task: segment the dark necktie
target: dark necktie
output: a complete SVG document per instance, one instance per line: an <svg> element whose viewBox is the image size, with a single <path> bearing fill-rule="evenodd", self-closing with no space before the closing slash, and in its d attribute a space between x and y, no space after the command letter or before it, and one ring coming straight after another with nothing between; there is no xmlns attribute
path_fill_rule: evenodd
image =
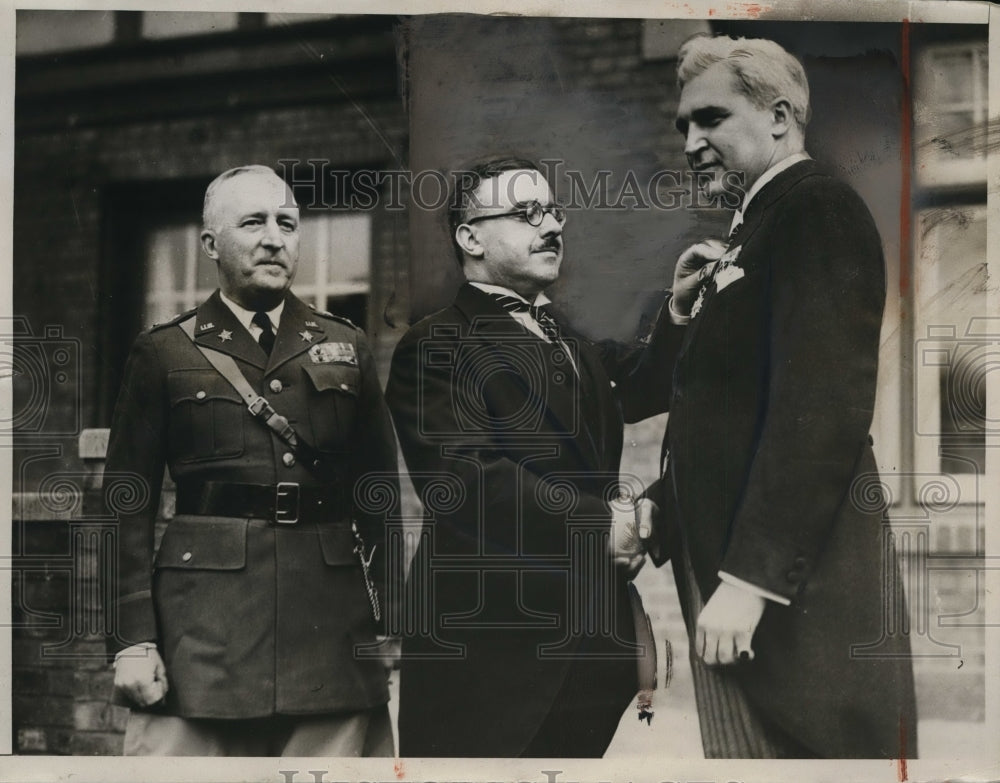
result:
<svg viewBox="0 0 1000 783"><path fill-rule="evenodd" d="M261 329L261 333L258 338L258 343L269 356L275 341L275 336L270 319L267 313L262 311L255 313L252 319L252 323Z"/></svg>
<svg viewBox="0 0 1000 783"><path fill-rule="evenodd" d="M526 302L518 298L502 294L490 293L490 296L494 298L502 308L509 312L528 313L538 324L548 339L554 342L560 340L560 330L558 324L545 305L530 305Z"/></svg>

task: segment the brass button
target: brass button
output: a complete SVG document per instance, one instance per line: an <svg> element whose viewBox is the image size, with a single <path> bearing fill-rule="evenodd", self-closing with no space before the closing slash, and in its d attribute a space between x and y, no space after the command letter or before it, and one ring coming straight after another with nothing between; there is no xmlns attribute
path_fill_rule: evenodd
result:
<svg viewBox="0 0 1000 783"><path fill-rule="evenodd" d="M203 390L199 390L195 395L197 399L202 400L200 399L205 399L207 395L205 391Z"/></svg>
<svg viewBox="0 0 1000 783"><path fill-rule="evenodd" d="M283 390L283 386L282 382L278 379L274 379L270 382L269 389L274 393L279 393Z"/></svg>
<svg viewBox="0 0 1000 783"><path fill-rule="evenodd" d="M296 460L294 454L287 452L282 455L282 460L283 464L287 467L291 467L295 465Z"/></svg>
<svg viewBox="0 0 1000 783"><path fill-rule="evenodd" d="M191 560L192 558L192 553L189 551L182 554L182 561L187 562Z"/></svg>
<svg viewBox="0 0 1000 783"><path fill-rule="evenodd" d="M340 386L341 389L346 391L349 390L349 385L345 383L341 383Z"/></svg>

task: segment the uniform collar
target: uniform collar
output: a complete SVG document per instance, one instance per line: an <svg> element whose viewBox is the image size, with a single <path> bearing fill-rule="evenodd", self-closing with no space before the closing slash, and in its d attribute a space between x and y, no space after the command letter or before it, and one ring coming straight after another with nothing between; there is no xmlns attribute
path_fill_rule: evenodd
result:
<svg viewBox="0 0 1000 783"><path fill-rule="evenodd" d="M247 329L238 329L239 320L236 312L224 300L219 289L196 310L195 342L206 347L227 353L262 370L270 373L292 358L318 344L324 342L329 324L289 291L285 294L281 311L283 315L281 319L282 327L276 331L275 344L269 357L263 350Z"/></svg>
<svg viewBox="0 0 1000 783"><path fill-rule="evenodd" d="M220 298L225 305L231 310L239 322L249 331L254 316L256 312L245 308L235 302L224 294L220 288ZM275 332L278 330L286 299L282 298L278 305L273 309L266 311Z"/></svg>

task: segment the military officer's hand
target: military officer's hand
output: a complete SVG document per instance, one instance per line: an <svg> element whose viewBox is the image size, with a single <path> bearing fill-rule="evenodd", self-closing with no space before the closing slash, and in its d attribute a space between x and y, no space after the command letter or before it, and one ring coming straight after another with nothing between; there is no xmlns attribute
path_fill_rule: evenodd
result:
<svg viewBox="0 0 1000 783"><path fill-rule="evenodd" d="M151 706L164 698L168 690L168 684L165 667L155 645L147 644L139 644L125 649L116 656L115 667L114 688L139 707Z"/></svg>
<svg viewBox="0 0 1000 783"><path fill-rule="evenodd" d="M714 239L707 239L688 248L679 257L674 271L672 309L679 316L688 316L700 288L707 276L711 274L712 266L725 253L727 245L722 241Z"/></svg>
<svg viewBox="0 0 1000 783"><path fill-rule="evenodd" d="M631 580L638 574L645 562L645 552L637 530L637 514L631 499L619 499L611 504L613 513L611 533L608 545L609 551L616 566L625 573L627 579Z"/></svg>
<svg viewBox="0 0 1000 783"><path fill-rule="evenodd" d="M731 664L741 659L752 660L754 654L751 645L753 635L766 605L766 599L748 590L722 582L704 607L697 620L696 637L696 651L708 665Z"/></svg>

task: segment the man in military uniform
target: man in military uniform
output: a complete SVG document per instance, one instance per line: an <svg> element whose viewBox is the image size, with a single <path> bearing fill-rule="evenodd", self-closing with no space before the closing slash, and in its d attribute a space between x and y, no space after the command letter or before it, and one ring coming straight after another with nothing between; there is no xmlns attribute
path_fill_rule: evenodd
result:
<svg viewBox="0 0 1000 783"><path fill-rule="evenodd" d="M111 431L106 470L134 473L144 486L138 508L120 512L115 689L133 707L125 737L126 755L393 755L386 672L376 652L381 612L373 588L384 578L384 514L358 506L353 499L364 481L388 482L390 496L397 492L396 442L365 335L348 321L309 308L289 291L298 261L299 210L287 185L267 166L245 166L222 173L206 190L201 239L205 254L218 265L220 288L198 308L141 334L132 348ZM165 464L177 486L176 512L156 550L153 529ZM220 356L229 369L212 365Z"/></svg>

